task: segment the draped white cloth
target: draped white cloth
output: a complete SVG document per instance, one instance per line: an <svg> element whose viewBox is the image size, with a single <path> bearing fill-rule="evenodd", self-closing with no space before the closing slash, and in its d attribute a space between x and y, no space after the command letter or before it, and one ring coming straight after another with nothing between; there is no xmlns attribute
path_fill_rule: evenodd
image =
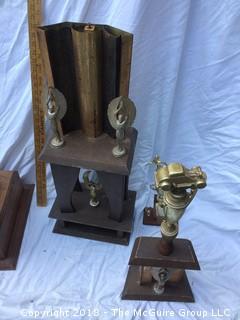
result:
<svg viewBox="0 0 240 320"><path fill-rule="evenodd" d="M48 207L42 208L37 207L34 195L16 272L0 272L0 320L34 318L33 312L49 312L41 315L43 319L53 319L53 312L58 310L75 312L79 319L216 319L240 319L240 137L240 2L236 0L86 0L45 0L44 5L44 25L64 21L88 22L111 25L134 34L133 62L131 76L130 95L137 107L135 126L139 132L130 181L131 188L137 191L134 230L128 247L53 234L52 230L54 223L48 216L55 194L50 172L48 169ZM153 179L153 172L146 164L157 152L166 162L179 161L190 167L200 164L208 176L208 187L200 191L180 222L180 236L192 240L202 271L189 271L188 275L196 302L192 304L159 302L121 301L120 296L128 270L128 261L136 235L159 236L159 227L142 226L142 210L147 205L152 205L153 195L149 187ZM27 15L27 5L25 0L0 0L0 169L17 170L26 182L34 182L34 143L32 117ZM62 314L62 318L75 319L74 315ZM83 310L80 318L79 309ZM121 308L119 312L112 310Z"/></svg>

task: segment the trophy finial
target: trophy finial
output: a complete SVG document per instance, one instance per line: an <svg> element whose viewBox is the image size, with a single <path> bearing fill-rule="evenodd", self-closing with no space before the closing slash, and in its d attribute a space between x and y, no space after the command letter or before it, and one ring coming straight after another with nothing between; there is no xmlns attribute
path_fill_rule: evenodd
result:
<svg viewBox="0 0 240 320"><path fill-rule="evenodd" d="M63 146L64 145L64 141L61 123L60 121L64 116L67 110L67 105L66 100L64 96L60 91L55 88L49 87L47 97L45 109L46 109L46 115L47 117L50 121L53 134L53 137L50 142L50 145L55 148L59 148Z"/></svg>
<svg viewBox="0 0 240 320"><path fill-rule="evenodd" d="M136 109L134 104L130 99L126 97L121 96L116 98L111 101L108 107L108 118L111 125L116 131L116 135L117 145L113 148L112 153L114 157L118 158L124 156L127 152L126 148L123 144L123 142L125 138L125 130L132 125L136 115Z"/></svg>

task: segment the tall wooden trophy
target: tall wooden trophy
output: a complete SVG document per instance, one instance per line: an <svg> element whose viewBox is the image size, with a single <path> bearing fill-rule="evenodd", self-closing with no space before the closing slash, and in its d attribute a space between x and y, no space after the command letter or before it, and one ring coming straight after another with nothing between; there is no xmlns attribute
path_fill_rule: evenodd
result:
<svg viewBox="0 0 240 320"><path fill-rule="evenodd" d="M122 295L122 299L131 300L183 301L184 302L193 302L194 298L184 269L200 270L199 264L190 240L184 239L176 239L178 232L178 222L184 213L185 209L191 202L195 196L198 190L206 186L206 175L199 166L191 169L185 168L181 163L175 163L167 164L160 161L158 156L152 161L156 165L154 189L158 192L155 198L154 208L146 208L145 215L148 215L147 219L151 218L156 224L160 224L161 238L153 237L140 237L136 239L130 259L129 264L130 265L128 275Z"/></svg>
<svg viewBox="0 0 240 320"><path fill-rule="evenodd" d="M24 184L20 178L17 171L4 171L0 170L0 270L15 270L17 263L28 215L34 187L34 185Z"/></svg>
<svg viewBox="0 0 240 320"><path fill-rule="evenodd" d="M40 159L50 163L56 189L57 197L49 216L57 220L53 231L57 233L127 245L131 233L136 192L128 190L128 179L131 169L137 135L137 131L131 127L134 120L136 111L134 104L128 97L128 91L131 61L132 35L110 26L75 23L62 23L39 28L38 35L42 58L47 80L46 100L46 114L51 122L53 135L43 148ZM89 169L83 173L83 184L79 179L80 168Z"/></svg>

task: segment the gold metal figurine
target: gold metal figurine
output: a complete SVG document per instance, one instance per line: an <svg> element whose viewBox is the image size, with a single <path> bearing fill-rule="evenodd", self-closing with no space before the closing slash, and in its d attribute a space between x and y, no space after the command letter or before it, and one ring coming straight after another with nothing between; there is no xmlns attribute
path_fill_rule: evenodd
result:
<svg viewBox="0 0 240 320"><path fill-rule="evenodd" d="M89 204L91 207L95 207L99 206L100 202L100 200L98 200L97 192L101 190L102 189L102 185L98 182L93 179L90 180L89 176L91 172L89 169L88 171L84 172L83 177L84 184L87 190L89 190L90 195L90 199Z"/></svg>
<svg viewBox="0 0 240 320"><path fill-rule="evenodd" d="M116 98L111 101L108 107L108 118L111 125L116 131L116 135L117 145L112 149L112 153L114 157L119 158L125 155L128 152L123 144L125 137L125 130L132 125L136 115L136 108L134 104L130 99L126 97L121 96Z"/></svg>
<svg viewBox="0 0 240 320"><path fill-rule="evenodd" d="M48 92L46 104L46 114L47 118L51 121L51 126L53 133L53 137L50 142L50 145L55 148L58 148L63 146L64 145L64 141L61 123L60 121L64 116L66 112L67 108L67 106L65 98L63 94L55 88L49 87Z"/></svg>
<svg viewBox="0 0 240 320"><path fill-rule="evenodd" d="M152 162L156 165L155 178L155 183L154 188L157 192L157 200L155 204L156 216L161 222L160 228L162 237L160 244L160 252L165 255L171 253L173 249L173 239L178 235L178 222L184 213L186 208L191 202L195 196L198 190L204 188L206 185L207 176L201 169L199 166L188 169L179 163L174 163L168 164L161 162L159 156L156 156Z"/></svg>

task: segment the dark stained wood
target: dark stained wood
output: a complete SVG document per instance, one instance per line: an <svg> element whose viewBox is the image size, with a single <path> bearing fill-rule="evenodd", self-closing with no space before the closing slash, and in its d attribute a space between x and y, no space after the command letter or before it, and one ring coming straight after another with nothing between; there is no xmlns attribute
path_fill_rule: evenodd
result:
<svg viewBox="0 0 240 320"><path fill-rule="evenodd" d="M157 195L154 195L154 203L153 207L148 207L144 208L143 217L143 224L145 225L160 226L162 220L158 217L157 219L156 213L155 206L157 199Z"/></svg>
<svg viewBox="0 0 240 320"><path fill-rule="evenodd" d="M54 228L54 232L68 235L84 237L85 238L121 244L128 245L131 232L132 232L135 200L136 196L136 192L130 190L128 200L124 201L122 216L123 218L121 222L108 218L111 210L108 199L102 190L98 195L101 202L98 207L91 207L89 204L90 197L88 191L84 188L79 197L79 192L73 192L72 199L73 206L77 210L74 212L61 212L57 198L48 217L53 218L58 220ZM59 222L65 221L65 226Z"/></svg>
<svg viewBox="0 0 240 320"><path fill-rule="evenodd" d="M114 35L109 31L103 28L103 64L102 71L103 75L102 82L102 97L103 115L103 119L104 131L112 137L115 137L115 131L112 127L108 119L107 112L108 106L112 99L113 99L119 95L119 90L120 68L120 59L121 39L120 35Z"/></svg>
<svg viewBox="0 0 240 320"><path fill-rule="evenodd" d="M50 61L52 74L53 78L54 86L64 94L67 102L67 110L66 114L62 120L63 132L65 134L73 130L81 129L81 116L79 110L79 103L76 84L75 70L74 61L71 28L71 23L61 23L40 28L45 34L48 52L48 56L44 51L45 49L43 45L40 46L41 54L43 61L47 57ZM45 73L49 75L48 64L47 60L43 65L48 69L45 69ZM44 44L43 39L42 42Z"/></svg>
<svg viewBox="0 0 240 320"><path fill-rule="evenodd" d="M23 236L33 192L34 185L26 185L22 183L17 172L6 172L0 171L0 191L1 193L0 210L3 219L0 226L0 245L1 251L0 266L0 270L11 270L16 269L17 262L21 246Z"/></svg>
<svg viewBox="0 0 240 320"><path fill-rule="evenodd" d="M80 23L66 22L42 27L39 27L38 37L40 46L41 56L48 81L48 85L53 85L64 94L67 101L68 109L62 121L64 135L73 130L83 129L87 136L96 136L101 134L101 130L100 125L104 125L102 130L113 137L115 134L114 130L110 127L106 115L107 106L111 100L119 95L128 96L131 65L133 35L119 29L104 25L95 25L95 31L83 31L86 24ZM96 130L93 135L91 130L89 135L89 128L95 128ZM86 121L87 116L92 121Z"/></svg>
<svg viewBox="0 0 240 320"><path fill-rule="evenodd" d="M122 35L121 38L121 56L120 75L119 95L126 96L128 96L129 90L130 71L131 69L132 49L133 38L132 34L131 36Z"/></svg>
<svg viewBox="0 0 240 320"><path fill-rule="evenodd" d="M121 51L120 66L120 70L119 89L119 95L126 96L128 96L129 91L130 75L131 70L132 52L133 39L133 35L129 33L109 26L105 26L106 30L110 31L113 34L122 36L121 37L121 45L120 53Z"/></svg>
<svg viewBox="0 0 240 320"><path fill-rule="evenodd" d="M51 164L57 195L57 199L50 214L58 220L54 229L57 232L117 243L128 244L132 226L135 199L128 190L128 178L130 174L137 135L137 131L133 128L128 129L123 144L127 150L127 154L120 158L115 158L112 154L112 149L116 145L115 132L109 124L107 117L107 107L111 100L119 95L128 96L131 61L132 35L121 30L103 25L95 25L92 31L85 29L86 24L74 23L62 23L41 28L39 32L39 40L49 85L51 83L65 95L68 106L67 112L62 121L65 145L61 148L53 148L46 142L39 159ZM97 171L104 190L100 207L92 208L86 200L86 192L81 192L81 186L78 180L79 167ZM96 221L100 221L97 226L92 223Z"/></svg>
<svg viewBox="0 0 240 320"><path fill-rule="evenodd" d="M124 300L135 300L158 301L167 301L190 302L194 302L194 299L191 288L188 281L187 277L185 273L183 277L178 283L172 284L167 282L165 285L165 289L164 293L159 295L155 293L153 288L154 282L149 284L139 285L139 266L130 266L127 278L121 298Z"/></svg>
<svg viewBox="0 0 240 320"><path fill-rule="evenodd" d="M140 237L135 240L135 243L133 249L129 262L130 265L134 265L151 266L157 267L185 269L200 270L200 267L192 245L191 241L184 239L174 239L173 243L174 245L174 250L171 255L165 256L160 254L159 249L159 244L160 238L156 237Z"/></svg>
<svg viewBox="0 0 240 320"><path fill-rule="evenodd" d="M101 171L97 171L100 183L101 183L109 201L110 209L109 218L113 219L117 221L121 221L122 219L122 214L125 195L125 191L126 177L121 175L103 172Z"/></svg>
<svg viewBox="0 0 240 320"><path fill-rule="evenodd" d="M47 43L46 34L44 30L40 28L38 28L37 33L38 41L40 49L41 55L41 60L43 65L43 69L45 77L45 81L47 85L47 87L55 87L53 78L51 65L48 48Z"/></svg>
<svg viewBox="0 0 240 320"><path fill-rule="evenodd" d="M118 231L115 230L105 229L102 227L93 227L85 225L75 224L77 223L67 223L64 227L63 224L59 221L57 221L54 227L53 232L56 233L70 236L79 237L92 240L105 242L122 245L129 245L130 233L122 233L121 237L118 236Z"/></svg>
<svg viewBox="0 0 240 320"><path fill-rule="evenodd" d="M0 214L0 225L1 225L6 213L6 209L4 209L5 201L5 200L7 197L7 196L9 189L10 182L13 175L13 172L5 171L0 171L0 209L1 207Z"/></svg>
<svg viewBox="0 0 240 320"><path fill-rule="evenodd" d="M53 177L57 195L60 208L61 212L71 212L75 211L74 207L72 203L72 193L76 186L76 184L78 189L79 187L79 175L80 169L78 168L59 165L51 164L51 169Z"/></svg>
<svg viewBox="0 0 240 320"><path fill-rule="evenodd" d="M81 192L82 190L81 184L79 180L80 179L78 179L75 185L74 190L74 191Z"/></svg>
<svg viewBox="0 0 240 320"><path fill-rule="evenodd" d="M47 142L40 156L40 160L55 164L92 169L122 175L130 175L131 168L137 135L137 131L133 128L129 128L127 132L124 144L128 151L126 155L121 158L115 158L112 154L112 148L116 145L116 141L107 135L104 134L95 139L89 139L86 137L79 131L72 132L65 136L65 144L63 148L53 149Z"/></svg>
<svg viewBox="0 0 240 320"><path fill-rule="evenodd" d="M74 27L71 29L72 35L75 70L76 79L79 102L81 118L81 127L85 136L93 138L99 136L103 130L103 123L101 99L102 87L101 89L102 62L102 45L101 41L102 35L101 31L98 27L93 31L84 31L78 28Z"/></svg>
<svg viewBox="0 0 240 320"><path fill-rule="evenodd" d="M3 197L1 201L0 214L1 218L0 231L0 259L5 258L8 250L9 243L12 233L17 213L17 208L23 189L22 183L19 177L17 172L6 172L0 171L0 181L1 189L4 189L3 193L4 199Z"/></svg>
<svg viewBox="0 0 240 320"><path fill-rule="evenodd" d="M170 255L166 256L160 254L159 249L159 244L160 238L150 237L138 237L135 241L131 256L129 262L130 265L126 281L122 295L122 299L127 300L167 301L194 302L194 298L184 269L201 270L198 261L191 243L191 241L184 239L174 239L174 250ZM154 280L149 279L147 282L140 282L140 269L145 266L171 269L176 269L178 270L174 277L169 279L165 284L165 291L161 294L157 294L154 290Z"/></svg>

